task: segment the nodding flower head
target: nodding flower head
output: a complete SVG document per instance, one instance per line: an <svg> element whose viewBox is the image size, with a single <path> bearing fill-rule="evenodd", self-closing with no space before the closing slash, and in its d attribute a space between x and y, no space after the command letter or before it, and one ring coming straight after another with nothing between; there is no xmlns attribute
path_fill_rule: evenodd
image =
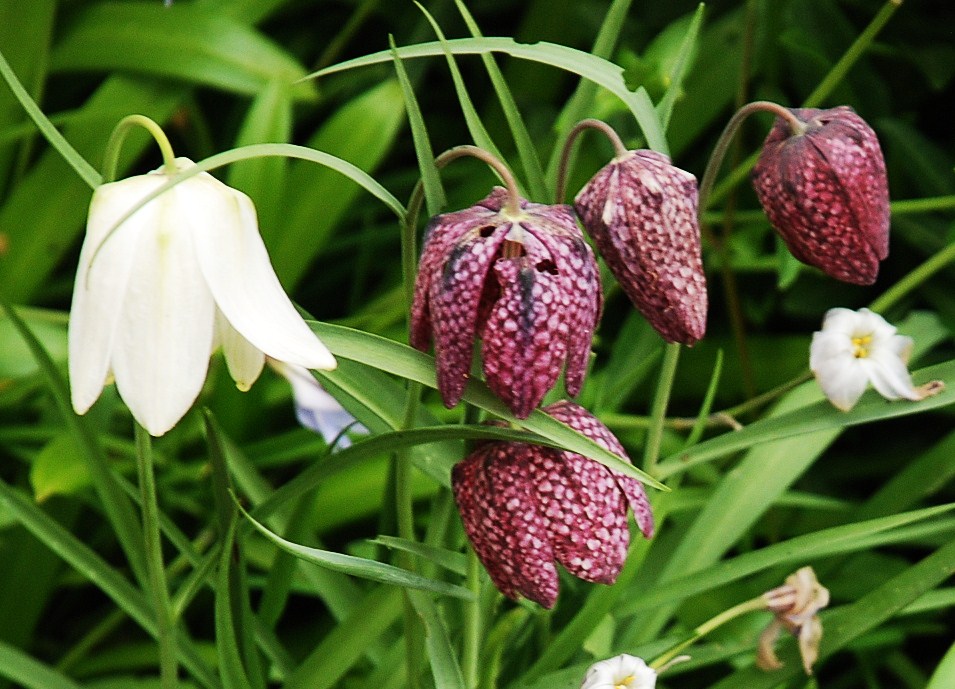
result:
<svg viewBox="0 0 955 689"><path fill-rule="evenodd" d="M653 535L653 517L641 482L614 471L593 460L571 452L517 442L487 442L454 467L452 474L453 491L467 535L495 585L507 596L516 599L519 594L550 609L557 600L558 578L555 562L560 562L571 574L590 582L613 583L625 562L630 536L627 524L628 505L633 510L639 528L646 537ZM626 460L627 456L619 442L602 423L577 404L564 401L546 407L542 410Z"/></svg>
<svg viewBox="0 0 955 689"><path fill-rule="evenodd" d="M507 209L507 191L496 187L488 197L469 209L435 216L429 225L415 286L411 328L411 345L426 352L433 338L437 363L438 384L444 404L450 408L460 401L470 372L474 339L481 336L484 373L488 384L518 418L526 418L555 383L566 362L565 386L571 395L577 395L585 376L591 340L599 315L602 296L594 254L584 240L569 206L536 204L521 200L517 212Z"/></svg>
<svg viewBox="0 0 955 689"><path fill-rule="evenodd" d="M778 117L765 142L752 176L755 191L770 221L796 259L820 269L833 278L853 284L868 285L876 281L880 261L888 256L890 211L886 168L877 138L871 127L848 106L831 109L793 109L789 111L804 125L804 131L796 132L784 118Z"/></svg>
<svg viewBox="0 0 955 689"><path fill-rule="evenodd" d="M649 150L635 150L618 156L595 175L576 197L575 207L585 227L627 296L649 322L667 341L692 345L704 335L706 324L707 295L702 263L698 217L698 188L695 176L672 165L668 156Z"/></svg>

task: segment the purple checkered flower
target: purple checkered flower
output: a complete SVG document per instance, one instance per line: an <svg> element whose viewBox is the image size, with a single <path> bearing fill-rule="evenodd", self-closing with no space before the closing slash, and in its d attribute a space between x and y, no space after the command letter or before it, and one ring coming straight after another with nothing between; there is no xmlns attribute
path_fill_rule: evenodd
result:
<svg viewBox="0 0 955 689"><path fill-rule="evenodd" d="M482 337L483 370L488 384L518 418L526 418L555 383L566 363L565 385L569 394L577 395L584 380L592 336L599 316L601 295L597 265L568 205L540 205L521 200L517 213L506 209L507 191L496 187L489 196L471 208L434 217L429 226L417 276L411 322L411 345L426 352L433 338L437 363L438 386L445 405L450 408L460 401L470 373L474 338Z"/></svg>
<svg viewBox="0 0 955 689"><path fill-rule="evenodd" d="M797 134L785 119L778 117L765 142L752 176L754 188L770 221L796 259L820 269L832 277L852 284L869 285L876 280L880 261L888 257L890 216L887 178L883 156L875 132L849 106L830 109L790 109L792 113L806 128Z"/></svg>
<svg viewBox="0 0 955 689"><path fill-rule="evenodd" d="M555 603L558 591L557 561L574 575L587 581L613 584L625 562L630 537L627 520L628 504L642 533L649 538L654 531L653 519L643 486L638 480L609 469L597 462L571 452L517 442L486 442L453 468L452 481L455 497L467 535L495 585L507 596L516 599L519 593L549 609ZM629 462L621 444L601 422L577 404L565 401L545 407L544 411Z"/></svg>
<svg viewBox="0 0 955 689"><path fill-rule="evenodd" d="M648 321L667 341L691 345L702 337L706 327L707 293L702 264L698 212L698 188L696 178L691 174L673 166L667 156L648 150L635 150L621 154L598 172L576 196L575 207L585 227L625 293Z"/></svg>

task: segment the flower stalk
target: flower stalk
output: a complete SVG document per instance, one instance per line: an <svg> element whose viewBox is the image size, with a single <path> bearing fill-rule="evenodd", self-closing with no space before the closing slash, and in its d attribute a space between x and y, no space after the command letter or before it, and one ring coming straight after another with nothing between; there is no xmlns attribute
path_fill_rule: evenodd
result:
<svg viewBox="0 0 955 689"><path fill-rule="evenodd" d="M614 155L618 157L626 154L628 150L620 137L613 128L601 120L590 118L578 122L568 134L561 152L556 186L555 203L562 203L566 192L566 184L569 173L571 152L578 136L587 129L594 129L603 133L610 141L614 149Z"/></svg>
<svg viewBox="0 0 955 689"><path fill-rule="evenodd" d="M116 125L107 144L104 158L103 179L104 183L115 181L118 165L118 161L125 138L134 127L142 127L153 137L160 149L163 160L163 167L167 176L173 176L178 172L172 147L163 129L153 120L145 115L135 114L126 117Z"/></svg>
<svg viewBox="0 0 955 689"><path fill-rule="evenodd" d="M165 573L161 544L161 537L151 438L149 432L136 422L135 431L138 480L140 490L147 575L157 619L160 675L162 689L176 689L178 670L174 614Z"/></svg>

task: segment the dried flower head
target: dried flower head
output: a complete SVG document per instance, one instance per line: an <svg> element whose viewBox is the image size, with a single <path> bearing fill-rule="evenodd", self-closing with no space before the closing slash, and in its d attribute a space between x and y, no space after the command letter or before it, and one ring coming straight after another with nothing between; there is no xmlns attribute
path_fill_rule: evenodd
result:
<svg viewBox="0 0 955 689"><path fill-rule="evenodd" d="M667 341L692 344L702 337L706 327L707 293L702 264L698 215L698 188L696 178L691 174L673 166L667 156L648 150L635 150L620 155L599 171L576 196L575 207L585 227L627 296L650 323Z"/></svg>
<svg viewBox="0 0 955 689"><path fill-rule="evenodd" d="M818 657L819 645L822 635L822 625L816 613L829 604L829 591L819 583L812 568L807 566L798 570L787 578L784 585L771 590L763 596L768 610L774 612L774 618L762 633L758 642L757 665L764 670L774 670L783 667L772 648L781 630L785 629L797 637L800 654L806 674L811 675L813 666Z"/></svg>
<svg viewBox="0 0 955 689"><path fill-rule="evenodd" d="M627 523L628 504L644 536L651 537L654 522L642 483L598 463L575 453L518 442L491 442L482 445L453 468L452 481L455 497L467 535L496 586L511 599L520 594L548 608L553 606L559 589L555 560L582 580L613 584L624 563L630 538ZM579 405L564 401L545 407L544 411L624 459L628 459L620 443L602 423Z"/></svg>
<svg viewBox="0 0 955 689"><path fill-rule="evenodd" d="M852 284L869 285L876 280L880 261L887 257L890 213L887 178L883 156L876 135L869 125L848 106L827 109L793 109L789 111L803 124L804 130L796 133L786 119L778 117L764 144L752 178L755 191L770 221L795 257L805 263L819 268L832 277Z"/></svg>
<svg viewBox="0 0 955 689"><path fill-rule="evenodd" d="M435 216L429 226L415 286L410 344L425 352L434 338L438 383L444 404L450 408L460 401L469 376L475 335L482 338L483 369L488 385L520 419L529 415L555 383L566 361L565 385L570 395L577 395L584 380L592 336L599 316L601 292L594 254L584 240L569 205L546 206L521 200L518 213L506 209L507 191L496 187L486 199L465 210Z"/></svg>

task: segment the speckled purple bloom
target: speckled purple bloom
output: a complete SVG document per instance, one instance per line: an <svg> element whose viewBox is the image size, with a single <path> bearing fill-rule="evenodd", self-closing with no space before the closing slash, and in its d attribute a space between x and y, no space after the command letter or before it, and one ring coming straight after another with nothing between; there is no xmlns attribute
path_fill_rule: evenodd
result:
<svg viewBox="0 0 955 689"><path fill-rule="evenodd" d="M417 276L411 318L411 345L426 352L433 338L437 363L438 386L445 405L450 408L460 401L470 373L474 338L481 336L484 375L489 386L520 419L528 416L554 384L566 363L565 385L569 394L577 395L584 380L592 336L599 316L601 291L595 259L576 222L571 207L563 205L550 206L521 201L519 214L512 216L505 208L507 192L496 187L488 197L471 208L434 217L429 226Z"/></svg>
<svg viewBox="0 0 955 689"><path fill-rule="evenodd" d="M584 225L624 291L639 311L667 341L691 345L702 337L706 327L707 293L702 264L698 216L698 186L695 176L672 165L668 156L649 150L636 150L620 155L599 171L576 196L575 207Z"/></svg>
<svg viewBox="0 0 955 689"><path fill-rule="evenodd" d="M852 284L869 285L876 280L880 261L887 257L889 248L889 195L884 160L875 132L849 106L830 109L791 109L792 113L807 126L804 133L794 134L789 124L782 118L777 119L765 142L752 176L754 188L769 219L795 257L805 263L819 268L832 277Z"/></svg>
<svg viewBox="0 0 955 689"><path fill-rule="evenodd" d="M555 562L559 562L572 574L587 581L613 584L625 561L630 538L627 522L628 505L634 512L640 531L649 539L655 526L642 483L575 453L517 442L491 442L484 444L453 468L452 481L455 498L469 539L497 588L507 596L516 599L519 594L550 609L558 595L558 578ZM625 451L606 426L579 405L565 401L545 407L544 411L629 462Z"/></svg>

